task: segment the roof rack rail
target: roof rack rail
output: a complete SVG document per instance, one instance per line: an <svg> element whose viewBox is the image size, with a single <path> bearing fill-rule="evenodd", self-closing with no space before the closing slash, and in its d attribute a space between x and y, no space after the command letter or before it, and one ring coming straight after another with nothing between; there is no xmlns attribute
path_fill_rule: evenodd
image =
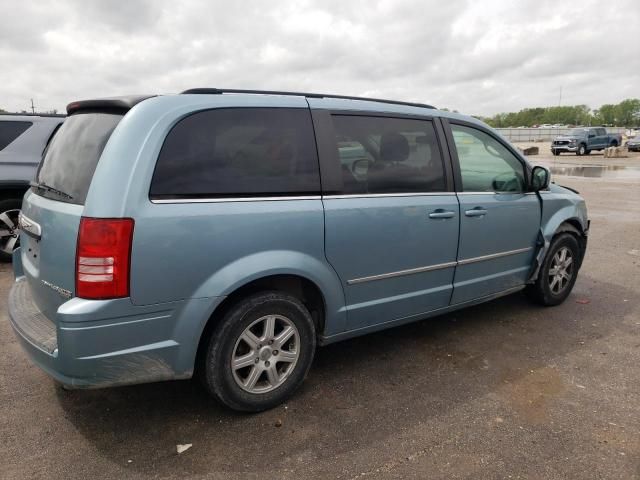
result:
<svg viewBox="0 0 640 480"><path fill-rule="evenodd" d="M365 97L327 94L314 93L261 90L230 89L214 88L191 88L180 93L183 94L216 94L233 93L256 94L276 95L301 96L312 98L329 98L378 102L399 105L419 107L423 108L436 109L431 105L421 103L400 101Z"/></svg>
<svg viewBox="0 0 640 480"><path fill-rule="evenodd" d="M38 117L65 117L66 115L62 113L32 113L26 112L22 113L18 112L0 112L0 116L15 116Z"/></svg>

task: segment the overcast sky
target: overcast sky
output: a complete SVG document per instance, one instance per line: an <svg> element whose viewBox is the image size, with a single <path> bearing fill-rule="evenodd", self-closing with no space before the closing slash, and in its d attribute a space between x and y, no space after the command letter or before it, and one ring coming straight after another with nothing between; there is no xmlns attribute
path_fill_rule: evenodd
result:
<svg viewBox="0 0 640 480"><path fill-rule="evenodd" d="M533 106L557 105L562 87L562 104L586 104L594 108L604 103L616 103L625 98L640 97L640 0L539 0L331 1L94 0L0 1L0 108L16 111L29 108L32 97L38 110L62 109L72 100L136 93L169 93L200 86L308 91L381 97L424 102L470 114L486 115Z"/></svg>

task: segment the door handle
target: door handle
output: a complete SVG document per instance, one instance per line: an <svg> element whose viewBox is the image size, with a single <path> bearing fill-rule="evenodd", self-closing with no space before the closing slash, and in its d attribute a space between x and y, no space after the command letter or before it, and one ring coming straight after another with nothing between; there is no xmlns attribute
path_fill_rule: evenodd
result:
<svg viewBox="0 0 640 480"><path fill-rule="evenodd" d="M487 214L487 210L482 208L483 207L476 207L468 211L467 209L465 212L465 216L470 217L481 217Z"/></svg>
<svg viewBox="0 0 640 480"><path fill-rule="evenodd" d="M436 219L443 219L452 218L455 216L455 212L451 211L446 211L442 209L438 209L433 212L429 213L429 218Z"/></svg>

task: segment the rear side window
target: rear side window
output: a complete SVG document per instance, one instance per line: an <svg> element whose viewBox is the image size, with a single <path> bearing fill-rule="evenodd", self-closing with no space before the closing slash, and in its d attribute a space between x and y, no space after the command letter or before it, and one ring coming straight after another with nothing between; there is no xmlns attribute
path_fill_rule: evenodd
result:
<svg viewBox="0 0 640 480"><path fill-rule="evenodd" d="M333 115L333 122L343 182L343 194L370 193L374 194L397 193L445 192L445 181L443 163L432 121L423 120L345 115Z"/></svg>
<svg viewBox="0 0 640 480"><path fill-rule="evenodd" d="M312 125L309 111L305 109L265 108L235 108L210 110L192 114L176 124L167 136L158 158L150 189L150 197L154 199L264 196L279 196L320 193L319 169Z"/></svg>
<svg viewBox="0 0 640 480"><path fill-rule="evenodd" d="M37 175L37 183L50 188L37 188L36 193L56 200L79 204L84 204L93 175L103 150L111 134L121 119L122 114L102 113L80 113L68 117L54 136L47 148L46 153Z"/></svg>
<svg viewBox="0 0 640 480"><path fill-rule="evenodd" d="M32 122L16 121L0 121L0 150L2 150L6 147L16 139L30 127L32 126Z"/></svg>

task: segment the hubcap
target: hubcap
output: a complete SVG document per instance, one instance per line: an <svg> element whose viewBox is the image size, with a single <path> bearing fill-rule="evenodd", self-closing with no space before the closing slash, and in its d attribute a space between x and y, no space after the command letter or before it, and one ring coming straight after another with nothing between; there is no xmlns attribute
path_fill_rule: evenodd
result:
<svg viewBox="0 0 640 480"><path fill-rule="evenodd" d="M19 246L19 241L18 218L20 211L18 208L0 213L0 251L11 255L14 249Z"/></svg>
<svg viewBox="0 0 640 480"><path fill-rule="evenodd" d="M573 256L571 251L568 247L563 247L554 254L548 274L549 288L554 295L558 295L564 291L570 282L573 275Z"/></svg>
<svg viewBox="0 0 640 480"><path fill-rule="evenodd" d="M277 315L266 315L256 320L244 330L236 342L232 353L231 366L234 380L246 392L259 394L268 392L282 385L294 369L299 356L300 346L299 333L293 322L285 316Z"/></svg>

